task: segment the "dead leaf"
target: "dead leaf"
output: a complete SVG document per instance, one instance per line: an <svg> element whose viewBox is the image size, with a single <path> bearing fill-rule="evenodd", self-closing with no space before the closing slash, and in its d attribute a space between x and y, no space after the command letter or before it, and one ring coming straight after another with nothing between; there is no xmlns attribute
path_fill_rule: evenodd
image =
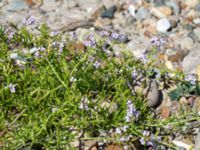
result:
<svg viewBox="0 0 200 150"><path fill-rule="evenodd" d="M122 146L121 146L117 144L111 144L107 146L106 146L105 150L123 150Z"/></svg>
<svg viewBox="0 0 200 150"><path fill-rule="evenodd" d="M166 119L169 118L171 111L169 107L164 107L163 109L162 107L161 114L162 118Z"/></svg>

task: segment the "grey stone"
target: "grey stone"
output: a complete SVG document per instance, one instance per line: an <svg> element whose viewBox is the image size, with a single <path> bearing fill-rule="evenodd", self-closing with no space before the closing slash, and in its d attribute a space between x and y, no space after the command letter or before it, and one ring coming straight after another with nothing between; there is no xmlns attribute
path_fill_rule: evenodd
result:
<svg viewBox="0 0 200 150"><path fill-rule="evenodd" d="M134 18L131 14L127 14L125 18L125 22L126 26L131 26L132 25L137 21L135 17Z"/></svg>
<svg viewBox="0 0 200 150"><path fill-rule="evenodd" d="M198 41L200 41L200 28L197 28L193 30L195 35L198 37Z"/></svg>
<svg viewBox="0 0 200 150"><path fill-rule="evenodd" d="M141 20L145 19L150 18L151 14L150 16L150 13L146 8L142 7L140 8L139 8L136 14L136 18L140 20Z"/></svg>
<svg viewBox="0 0 200 150"><path fill-rule="evenodd" d="M107 18L111 19L114 18L114 14L117 9L118 8L114 5L108 9L101 14L102 19L103 18Z"/></svg>
<svg viewBox="0 0 200 150"><path fill-rule="evenodd" d="M165 4L164 1L165 0L151 0L151 4L155 6L161 6Z"/></svg>
<svg viewBox="0 0 200 150"><path fill-rule="evenodd" d="M190 37L186 37L182 39L180 43L182 49L192 49L194 47L194 43L192 39Z"/></svg>
<svg viewBox="0 0 200 150"><path fill-rule="evenodd" d="M166 32L171 28L171 24L169 20L166 18L162 18L164 19L160 19L157 23L157 31L162 32Z"/></svg>
<svg viewBox="0 0 200 150"><path fill-rule="evenodd" d="M17 11L24 10L29 8L28 3L27 5L26 1L22 0L14 0L10 2L10 4L9 2L7 6L5 6L7 11Z"/></svg>
<svg viewBox="0 0 200 150"><path fill-rule="evenodd" d="M144 89L143 93L147 98L147 106L150 107L155 108L159 106L162 102L162 93L159 89L159 87L156 81L155 80L151 80L148 86L146 86L148 87Z"/></svg>
<svg viewBox="0 0 200 150"><path fill-rule="evenodd" d="M195 143L194 150L200 150L200 129L199 127L199 131L195 140Z"/></svg>
<svg viewBox="0 0 200 150"><path fill-rule="evenodd" d="M198 46L197 48L195 48L191 50L190 51L188 55L184 57L182 64L184 73L185 72L190 72L195 70L198 65L200 65L200 50Z"/></svg>
<svg viewBox="0 0 200 150"><path fill-rule="evenodd" d="M196 42L197 40L198 42L198 38L197 35L193 32L195 31L192 31L190 32L186 35L192 39L192 40Z"/></svg>
<svg viewBox="0 0 200 150"><path fill-rule="evenodd" d="M175 14L176 14L180 13L180 9L181 10L179 5L177 1L175 0L167 0L165 1L165 5L166 5L172 8Z"/></svg>

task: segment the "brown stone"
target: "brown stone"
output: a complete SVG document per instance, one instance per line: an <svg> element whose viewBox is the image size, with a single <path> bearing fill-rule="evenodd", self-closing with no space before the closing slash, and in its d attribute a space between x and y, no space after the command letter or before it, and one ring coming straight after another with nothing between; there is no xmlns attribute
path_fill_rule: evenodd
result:
<svg viewBox="0 0 200 150"><path fill-rule="evenodd" d="M166 119L169 118L171 111L169 107L165 107L161 109L161 114L162 118Z"/></svg>
<svg viewBox="0 0 200 150"><path fill-rule="evenodd" d="M165 6L161 6L156 9L163 14L165 16L171 16L172 14L172 9L169 7Z"/></svg>

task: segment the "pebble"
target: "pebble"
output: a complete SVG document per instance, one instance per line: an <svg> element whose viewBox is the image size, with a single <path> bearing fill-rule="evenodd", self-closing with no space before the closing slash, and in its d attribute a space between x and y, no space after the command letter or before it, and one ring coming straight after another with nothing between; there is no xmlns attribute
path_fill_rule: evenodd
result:
<svg viewBox="0 0 200 150"><path fill-rule="evenodd" d="M155 6L163 6L164 4L164 0L151 0L151 4Z"/></svg>
<svg viewBox="0 0 200 150"><path fill-rule="evenodd" d="M14 0L9 3L8 4L6 7L6 10L9 11L17 11L29 9L29 7L27 3L23 0Z"/></svg>
<svg viewBox="0 0 200 150"><path fill-rule="evenodd" d="M128 12L134 17L136 16L136 7L134 5L130 5L128 8Z"/></svg>
<svg viewBox="0 0 200 150"><path fill-rule="evenodd" d="M131 26L137 21L135 17L134 18L131 14L127 14L125 17L125 26L128 27L126 26Z"/></svg>
<svg viewBox="0 0 200 150"><path fill-rule="evenodd" d="M192 39L190 37L186 37L182 39L180 44L182 49L192 49L194 47L194 43Z"/></svg>
<svg viewBox="0 0 200 150"><path fill-rule="evenodd" d="M161 16L168 17L166 16L171 16L172 14L173 13L171 8L167 6L162 6L155 8L163 15Z"/></svg>
<svg viewBox="0 0 200 150"><path fill-rule="evenodd" d="M195 69L200 63L200 58L199 47L197 47L191 50L190 51L188 55L184 57L182 64L184 72L190 72L194 70L195 70Z"/></svg>
<svg viewBox="0 0 200 150"><path fill-rule="evenodd" d="M113 19L114 17L115 12L117 8L116 5L114 5L112 6L103 12L101 15L102 18L106 18Z"/></svg>
<svg viewBox="0 0 200 150"><path fill-rule="evenodd" d="M185 3L188 7L193 8L199 4L199 0L185 0Z"/></svg>
<svg viewBox="0 0 200 150"><path fill-rule="evenodd" d="M194 24L199 25L200 23L200 18L195 18L194 20L193 18L193 23L196 23Z"/></svg>
<svg viewBox="0 0 200 150"><path fill-rule="evenodd" d="M165 5L172 8L174 13L177 14L179 14L181 10L177 0L166 0L165 3Z"/></svg>
<svg viewBox="0 0 200 150"><path fill-rule="evenodd" d="M196 36L198 39L199 42L200 40L200 28L195 28L193 31Z"/></svg>
<svg viewBox="0 0 200 150"><path fill-rule="evenodd" d="M199 150L200 146L200 127L197 135L195 139L195 143L194 150Z"/></svg>
<svg viewBox="0 0 200 150"><path fill-rule="evenodd" d="M149 12L146 8L142 7L140 7L137 12L136 14L136 18L140 20L146 19L151 17L151 16Z"/></svg>
<svg viewBox="0 0 200 150"><path fill-rule="evenodd" d="M157 31L160 32L166 32L171 28L171 24L169 20L166 18L162 18L164 19L160 19L157 23Z"/></svg>

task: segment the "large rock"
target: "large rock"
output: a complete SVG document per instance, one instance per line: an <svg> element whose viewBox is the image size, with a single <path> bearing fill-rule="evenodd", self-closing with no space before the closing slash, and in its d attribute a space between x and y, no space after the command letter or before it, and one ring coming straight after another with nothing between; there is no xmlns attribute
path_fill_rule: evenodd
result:
<svg viewBox="0 0 200 150"><path fill-rule="evenodd" d="M182 64L184 73L185 72L189 72L195 70L195 69L199 64L200 66L200 50L198 46L197 48L196 48L192 50L190 50L190 53L184 58Z"/></svg>

